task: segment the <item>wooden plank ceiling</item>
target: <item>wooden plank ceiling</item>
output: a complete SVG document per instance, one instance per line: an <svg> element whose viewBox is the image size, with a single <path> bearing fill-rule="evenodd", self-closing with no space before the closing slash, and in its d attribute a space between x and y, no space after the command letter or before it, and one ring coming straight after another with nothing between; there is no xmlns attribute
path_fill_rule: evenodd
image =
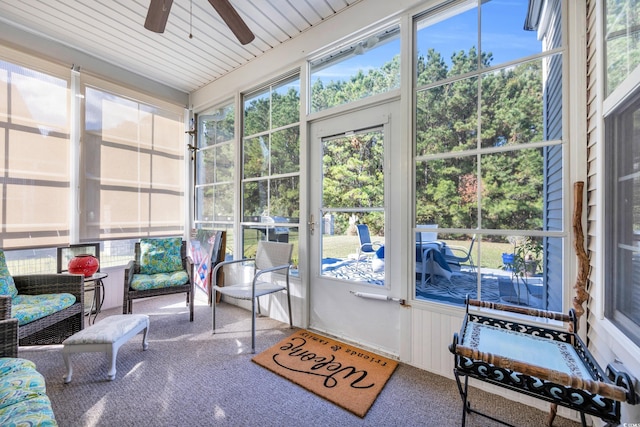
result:
<svg viewBox="0 0 640 427"><path fill-rule="evenodd" d="M347 8L361 0L230 0L232 4L256 36L254 41L244 46L240 44L207 0L174 0L164 34L157 34L143 28L150 0L0 0L0 25L9 25L63 44L150 79L187 93L202 87Z"/></svg>

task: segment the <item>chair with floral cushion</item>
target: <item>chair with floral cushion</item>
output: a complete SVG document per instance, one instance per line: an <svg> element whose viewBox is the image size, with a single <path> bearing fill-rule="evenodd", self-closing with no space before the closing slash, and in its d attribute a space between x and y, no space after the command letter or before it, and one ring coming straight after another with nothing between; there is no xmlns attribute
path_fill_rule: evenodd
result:
<svg viewBox="0 0 640 427"><path fill-rule="evenodd" d="M155 238L143 239L135 244L135 259L129 262L125 270L124 281L123 314L131 314L134 299L180 293L186 293L186 300L190 313L190 322L194 317L194 297L193 262L187 254L187 243L178 237L176 238Z"/></svg>
<svg viewBox="0 0 640 427"><path fill-rule="evenodd" d="M84 328L84 279L82 275L59 274L45 274L11 275L7 266L4 251L0 249L0 296L4 297L5 304L0 308L0 319L18 319L18 339L21 346L33 345L60 344L67 338Z"/></svg>
<svg viewBox="0 0 640 427"><path fill-rule="evenodd" d="M0 426L57 426L50 399L47 394L45 377L36 370L36 366L32 361L22 358L18 358L18 319L9 317L11 309L11 297L0 295Z"/></svg>

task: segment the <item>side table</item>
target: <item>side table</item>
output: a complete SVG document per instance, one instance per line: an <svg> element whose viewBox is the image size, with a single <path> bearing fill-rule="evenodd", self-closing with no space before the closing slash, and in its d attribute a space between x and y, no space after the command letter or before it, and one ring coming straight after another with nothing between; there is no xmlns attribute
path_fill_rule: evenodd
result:
<svg viewBox="0 0 640 427"><path fill-rule="evenodd" d="M91 315L94 314L93 323L95 323L97 316L100 311L104 301L104 286L103 279L108 277L108 273L98 272L90 276L84 278L85 287L85 291L89 290L93 290L93 297L88 314L88 324L91 325Z"/></svg>

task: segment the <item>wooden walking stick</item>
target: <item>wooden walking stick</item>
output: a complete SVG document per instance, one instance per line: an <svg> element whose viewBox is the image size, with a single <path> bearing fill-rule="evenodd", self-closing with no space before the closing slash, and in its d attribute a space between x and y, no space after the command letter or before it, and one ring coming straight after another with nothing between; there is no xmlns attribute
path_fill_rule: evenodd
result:
<svg viewBox="0 0 640 427"><path fill-rule="evenodd" d="M575 294L572 302L578 320L584 313L583 303L588 299L587 284L589 273L589 259L585 248L584 237L581 218L582 216L583 192L584 182L579 181L574 184L574 192L575 196L573 222L573 226L575 238L574 245L578 259L578 264L577 277L574 286ZM570 332L574 332L571 322L569 328Z"/></svg>
<svg viewBox="0 0 640 427"><path fill-rule="evenodd" d="M572 300L572 304L575 311L577 321L575 322L577 330L579 324L578 321L585 311L582 304L588 299L587 284L589 272L589 259L586 251L584 247L584 235L582 225L582 215L583 197L584 181L579 181L574 184L574 205L573 218L574 246L578 260L578 265L576 281L574 285L575 294ZM557 412L557 404L553 403L550 406L550 412L547 418L546 425L551 427ZM573 322L569 322L569 331L573 333L579 332L573 330Z"/></svg>

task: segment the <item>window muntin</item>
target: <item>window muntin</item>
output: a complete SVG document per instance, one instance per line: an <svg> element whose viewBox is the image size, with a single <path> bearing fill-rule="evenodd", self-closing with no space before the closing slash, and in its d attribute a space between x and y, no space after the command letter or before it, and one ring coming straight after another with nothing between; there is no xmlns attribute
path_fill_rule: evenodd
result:
<svg viewBox="0 0 640 427"><path fill-rule="evenodd" d="M254 255L258 240L265 239L297 244L299 215L300 159L300 129L299 116L300 106L299 77L297 75L272 84L251 94L245 95L243 100L244 116L242 142L242 195L243 255L248 256ZM294 246L293 258L297 260L297 246Z"/></svg>
<svg viewBox="0 0 640 427"><path fill-rule="evenodd" d="M0 138L0 169L2 173L2 197L0 203L2 215L1 247L5 249L67 244L69 239L70 221L69 203L71 194L70 183L70 168L69 105L70 81L65 79L0 60L0 99L4 100L0 105L0 127L2 134Z"/></svg>
<svg viewBox="0 0 640 427"><path fill-rule="evenodd" d="M629 96L633 100L625 103L608 117L605 124L607 128L606 145L611 148L605 152L609 155L607 160L608 170L605 174L609 179L605 205L616 207L605 211L605 223L610 225L606 233L611 237L605 239L606 265L605 291L606 297L605 316L625 332L636 344L640 344L640 268L640 90Z"/></svg>
<svg viewBox="0 0 640 427"><path fill-rule="evenodd" d="M474 234L481 233L473 244L478 256L474 258L478 274L468 264L462 272L477 279L477 296L491 301L495 294L488 291L493 284L491 274L510 276L505 270L500 250L507 254L519 251L509 245L508 237L538 242L531 246L539 257L539 276L544 292L538 308L562 310L562 262L564 238L556 236L562 232L563 187L562 100L561 3L547 1L546 20L540 29L538 21L527 15L527 4L515 4L516 12L498 1L479 2L471 1L435 9L416 19L416 76L415 161L416 193L415 210L416 224L439 224L438 240L458 246L469 246ZM526 16L538 32L524 32L521 28ZM417 298L443 300L435 295L426 296L417 291ZM511 26L512 17L521 15L522 22ZM512 49L511 42L526 43L518 49ZM502 13L503 25L496 25ZM510 63L505 67L495 67L504 62ZM508 280L515 280L520 276L516 274Z"/></svg>
<svg viewBox="0 0 640 427"><path fill-rule="evenodd" d="M165 235L182 235L184 228L184 123L181 115L94 87L85 86L85 125L81 158L83 169L81 197L84 212L80 217L80 241L89 241Z"/></svg>
<svg viewBox="0 0 640 427"><path fill-rule="evenodd" d="M605 79L606 83L605 90L607 95L611 94L640 63L640 0L605 0L605 58L606 64Z"/></svg>
<svg viewBox="0 0 640 427"><path fill-rule="evenodd" d="M387 92L400 87L400 28L395 26L357 41L350 45L310 62L311 105L309 110L313 113L359 100L371 96Z"/></svg>
<svg viewBox="0 0 640 427"><path fill-rule="evenodd" d="M233 232L235 209L235 147L236 143L235 132L236 117L234 103L229 102L222 105L202 112L197 115L197 149L195 153L196 162L195 195L195 217L194 221L196 229L217 230L226 230L226 244L225 251L229 254L233 254Z"/></svg>

